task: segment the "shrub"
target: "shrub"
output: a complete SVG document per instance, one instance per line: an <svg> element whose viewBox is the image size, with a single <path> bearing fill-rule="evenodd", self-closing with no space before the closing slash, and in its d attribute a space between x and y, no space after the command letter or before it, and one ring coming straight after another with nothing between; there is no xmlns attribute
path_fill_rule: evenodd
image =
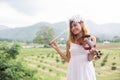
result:
<svg viewBox="0 0 120 80"><path fill-rule="evenodd" d="M49 69L49 72L53 71L51 70L53 69Z"/></svg>
<svg viewBox="0 0 120 80"><path fill-rule="evenodd" d="M112 65L111 70L116 70L117 69L114 65L113 67Z"/></svg>
<svg viewBox="0 0 120 80"><path fill-rule="evenodd" d="M20 50L20 48L21 48L19 43L10 44L6 43L2 43L1 45L0 43L0 80L35 80L34 76L33 78L35 72L37 71L26 68L28 67L22 66L24 65L20 62L15 60L16 56L19 54Z"/></svg>
<svg viewBox="0 0 120 80"><path fill-rule="evenodd" d="M41 67L39 64L38 67Z"/></svg>
<svg viewBox="0 0 120 80"><path fill-rule="evenodd" d="M115 65L117 63L113 62L112 65Z"/></svg>
<svg viewBox="0 0 120 80"><path fill-rule="evenodd" d="M101 66L104 66L107 61L108 55L108 53L104 58L101 64Z"/></svg>
<svg viewBox="0 0 120 80"><path fill-rule="evenodd" d="M57 57L56 60L56 62L59 62L60 61Z"/></svg>
<svg viewBox="0 0 120 80"><path fill-rule="evenodd" d="M101 66L104 66L105 64L106 63L101 63Z"/></svg>

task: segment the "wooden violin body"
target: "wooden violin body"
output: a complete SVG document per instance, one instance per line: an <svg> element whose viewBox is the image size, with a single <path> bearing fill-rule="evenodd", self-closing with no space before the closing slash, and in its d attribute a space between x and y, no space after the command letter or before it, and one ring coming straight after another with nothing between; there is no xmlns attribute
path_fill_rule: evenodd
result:
<svg viewBox="0 0 120 80"><path fill-rule="evenodd" d="M79 44L83 46L85 50L90 50L91 49L91 45L90 47L88 43L87 45L87 41L86 41L82 38L80 39L78 39ZM96 46L96 42L94 42L89 36L88 40L89 40L95 49Z"/></svg>
<svg viewBox="0 0 120 80"><path fill-rule="evenodd" d="M90 35L83 35L82 37L77 40L80 45L82 45L85 50L90 50L91 48L94 49L95 54L97 58L100 58L100 51L97 51L95 47L96 47L96 42L92 39L94 38L90 37Z"/></svg>

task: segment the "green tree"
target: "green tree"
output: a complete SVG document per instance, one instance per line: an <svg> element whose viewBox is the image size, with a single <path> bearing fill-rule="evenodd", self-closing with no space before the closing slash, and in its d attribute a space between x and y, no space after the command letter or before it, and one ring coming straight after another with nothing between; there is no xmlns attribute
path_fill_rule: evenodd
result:
<svg viewBox="0 0 120 80"><path fill-rule="evenodd" d="M99 37L96 37L96 41L98 42L102 42L102 39L101 41Z"/></svg>
<svg viewBox="0 0 120 80"><path fill-rule="evenodd" d="M120 37L118 36L114 36L113 38L113 42L120 42Z"/></svg>
<svg viewBox="0 0 120 80"><path fill-rule="evenodd" d="M54 35L54 31L52 27L47 26L44 26L40 27L40 28L36 34L36 36L34 40L33 41L34 43L45 44L43 45L48 45L51 40L53 39Z"/></svg>

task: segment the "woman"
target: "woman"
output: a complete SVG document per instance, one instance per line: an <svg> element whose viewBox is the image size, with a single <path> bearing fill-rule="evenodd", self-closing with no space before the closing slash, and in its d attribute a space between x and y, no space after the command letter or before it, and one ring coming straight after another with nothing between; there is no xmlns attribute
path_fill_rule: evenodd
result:
<svg viewBox="0 0 120 80"><path fill-rule="evenodd" d="M88 34L88 30L85 26L84 21L80 18L82 17L76 16L74 16L74 17L70 19L69 24L69 31L68 40L66 44L66 55L64 55L57 45L56 41L54 40L51 41L51 46L57 51L60 56L68 62L69 62L68 67L67 73L67 77L66 80L96 80L95 72L94 67L92 61L94 57L94 51L93 49L87 50L83 47L84 46L80 44L80 42L78 41L83 39L84 42L86 40L82 38L82 34L83 35L84 35ZM90 37L95 44L96 42L96 41L95 37L91 36L93 37Z"/></svg>

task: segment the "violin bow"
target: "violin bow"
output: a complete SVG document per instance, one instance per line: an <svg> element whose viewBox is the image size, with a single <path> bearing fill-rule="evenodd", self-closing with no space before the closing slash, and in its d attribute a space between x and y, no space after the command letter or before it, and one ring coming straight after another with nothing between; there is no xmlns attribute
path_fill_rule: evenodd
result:
<svg viewBox="0 0 120 80"><path fill-rule="evenodd" d="M57 36L53 39L51 41L49 44L50 46L52 42L53 41L57 39L62 35L68 30L68 28L63 31Z"/></svg>

